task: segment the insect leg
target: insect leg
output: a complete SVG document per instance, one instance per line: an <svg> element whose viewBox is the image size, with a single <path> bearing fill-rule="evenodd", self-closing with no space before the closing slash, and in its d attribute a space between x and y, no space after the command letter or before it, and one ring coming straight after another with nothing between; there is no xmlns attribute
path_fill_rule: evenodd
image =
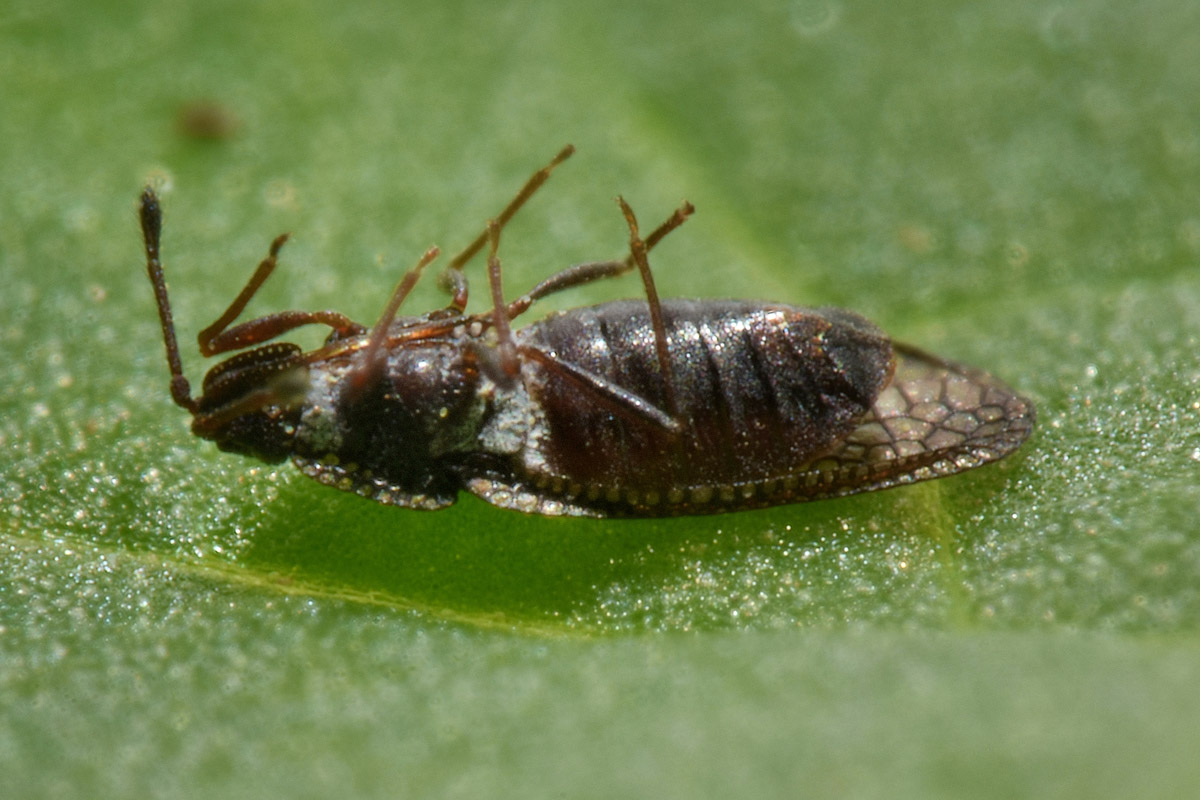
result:
<svg viewBox="0 0 1200 800"><path fill-rule="evenodd" d="M640 237L636 218L632 209L622 197L618 196L618 201L629 227L631 256L639 269L647 299L655 341L655 347L664 386L663 386L668 409L674 418L678 418L678 410L674 390L674 384L669 355L665 326L662 316L662 309L648 261L646 244Z"/></svg>
<svg viewBox="0 0 1200 800"><path fill-rule="evenodd" d="M512 302L509 306L509 318L514 318L525 312L535 301L552 294L597 280L623 275L636 266L632 254L623 260L615 261L589 262L572 266L553 275L536 285L531 291ZM694 211L694 207L686 202L644 240L646 252L650 250L669 233L683 223Z"/></svg>
<svg viewBox="0 0 1200 800"><path fill-rule="evenodd" d="M452 296L450 307L460 313L465 311L468 299L468 283L462 267L481 250L483 246L489 239L489 230L485 229L461 252L453 258L439 277L439 286L450 292ZM532 175L513 199L493 221L501 229L512 217L546 181L554 169L574 153L573 145L568 144L544 167Z"/></svg>
<svg viewBox="0 0 1200 800"><path fill-rule="evenodd" d="M648 249L681 224L695 209L687 202L644 240L640 237L636 217L624 198L618 199L630 231L630 255L623 261L585 263L569 268L543 281L530 292L508 306L503 316L500 312L501 296L497 294L499 278L498 273L493 288L497 332L503 343L506 332L510 338L508 320L522 313L539 297L601 278L617 276L637 265L647 298L655 342L656 355L663 381L664 395L671 418L678 419L678 409L661 306L646 255Z"/></svg>
<svg viewBox="0 0 1200 800"><path fill-rule="evenodd" d="M509 376L514 376L521 370L504 299L501 278L501 269L498 253L500 225L497 221L490 221L487 230L490 241L490 250L487 263L489 284L493 302L493 321L498 341L497 347L503 372Z"/></svg>
<svg viewBox="0 0 1200 800"><path fill-rule="evenodd" d="M663 411L647 400L602 377L564 361L559 360L539 349L529 346L522 346L517 349L521 356L536 362L556 377L566 381L592 395L617 414L636 420L647 420L672 433L680 433L681 426L677 419Z"/></svg>
<svg viewBox="0 0 1200 800"><path fill-rule="evenodd" d="M246 306L276 267L279 253L289 234L282 234L272 242L268 255L259 265L246 285L222 315L198 335L198 342L201 353L207 357L267 341L295 328L309 324L326 324L343 336L363 333L363 327L338 312L330 311L305 312L301 311L289 311L266 315L229 328L230 324L243 312Z"/></svg>
<svg viewBox="0 0 1200 800"><path fill-rule="evenodd" d="M378 368L380 363L379 357L387 332L395 318L401 304L419 280L422 270L439 255L439 250L436 246L428 249L411 271L406 273L395 289L379 319L371 330L370 338L363 354L362 361L353 378L353 384L361 387Z"/></svg>
<svg viewBox="0 0 1200 800"><path fill-rule="evenodd" d="M160 249L162 212L158 197L150 187L146 187L141 195L139 213L147 260L147 271L154 290L171 378L170 387L172 398L175 403L195 415L199 406L191 395L189 382L183 374L179 349L176 337L166 284L160 259Z"/></svg>

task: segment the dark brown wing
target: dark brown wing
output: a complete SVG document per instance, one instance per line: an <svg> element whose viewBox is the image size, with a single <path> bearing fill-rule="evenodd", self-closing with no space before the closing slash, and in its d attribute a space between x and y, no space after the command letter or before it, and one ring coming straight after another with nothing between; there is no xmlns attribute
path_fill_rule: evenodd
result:
<svg viewBox="0 0 1200 800"><path fill-rule="evenodd" d="M662 498L693 487L753 484L796 468L828 451L852 432L892 375L892 348L887 335L861 317L840 309L812 309L750 301L670 299L663 304L679 428L674 431L625 402L622 414L610 392L598 391L598 383L628 393L669 420L670 403L655 352L653 331L644 301L619 301L551 316L520 331L520 343L545 355L526 373L529 396L545 419L545 433L532 438L515 475L534 480L544 477L578 483L593 494ZM592 375L592 386L580 386L566 372ZM542 360L563 366L549 370Z"/></svg>
<svg viewBox="0 0 1200 800"><path fill-rule="evenodd" d="M614 492L595 495L561 480L528 482L508 476L488 475L467 482L467 489L494 504L527 512L589 516L662 516L719 513L820 499L885 489L962 472L1002 458L1017 449L1031 434L1035 420L1034 404L986 372L939 358L908 345L894 344L896 370L892 380L850 434L822 456L770 479L729 485L685 487L651 497Z"/></svg>

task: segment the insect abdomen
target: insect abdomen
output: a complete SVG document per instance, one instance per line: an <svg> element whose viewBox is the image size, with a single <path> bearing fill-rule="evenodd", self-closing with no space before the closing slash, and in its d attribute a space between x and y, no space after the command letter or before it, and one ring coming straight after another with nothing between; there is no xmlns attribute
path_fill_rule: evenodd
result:
<svg viewBox="0 0 1200 800"><path fill-rule="evenodd" d="M541 438L537 469L607 495L651 492L663 497L681 491L756 483L789 473L829 449L852 430L890 378L894 360L889 339L870 323L848 312L729 300L669 300L662 303L674 389L674 410L659 368L646 302L622 301L555 314L519 332L522 341L644 399L682 423L677 433L646 417L598 400L591 392L541 372L530 393L544 412L548 435Z"/></svg>

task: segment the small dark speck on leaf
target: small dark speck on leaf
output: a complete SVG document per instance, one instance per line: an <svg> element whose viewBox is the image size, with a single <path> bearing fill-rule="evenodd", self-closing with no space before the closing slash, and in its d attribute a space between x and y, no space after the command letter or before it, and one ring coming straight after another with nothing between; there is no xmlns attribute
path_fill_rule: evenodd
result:
<svg viewBox="0 0 1200 800"><path fill-rule="evenodd" d="M241 127L241 121L226 105L214 100L202 99L190 101L181 106L176 116L176 128L181 135L189 139L208 141L223 141L232 138Z"/></svg>

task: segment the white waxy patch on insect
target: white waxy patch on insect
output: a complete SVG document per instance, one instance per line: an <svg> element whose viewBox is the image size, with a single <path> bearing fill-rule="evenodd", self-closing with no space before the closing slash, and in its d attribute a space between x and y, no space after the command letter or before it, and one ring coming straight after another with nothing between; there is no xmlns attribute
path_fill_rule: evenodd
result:
<svg viewBox="0 0 1200 800"><path fill-rule="evenodd" d="M343 366L315 366L309 369L309 387L299 425L296 430L295 437L303 451L311 453L333 453L341 448L344 434L335 403L338 388L346 373Z"/></svg>
<svg viewBox="0 0 1200 800"><path fill-rule="evenodd" d="M538 405L531 400L523 382L517 379L511 388L502 388L487 378L481 378L481 384L477 393L478 399L492 408L492 413L486 417L476 436L481 451L498 455L525 455L530 474L536 474L543 462L540 456L541 450L537 445L545 434L545 421L544 414Z"/></svg>
<svg viewBox="0 0 1200 800"><path fill-rule="evenodd" d="M788 320L788 315L783 309L768 309L763 315L763 319L767 324L779 326L787 325Z"/></svg>
<svg viewBox="0 0 1200 800"><path fill-rule="evenodd" d="M515 509L528 513L532 513L536 511L539 505L539 499L538 495L527 491L518 493L513 500L512 505Z"/></svg>

